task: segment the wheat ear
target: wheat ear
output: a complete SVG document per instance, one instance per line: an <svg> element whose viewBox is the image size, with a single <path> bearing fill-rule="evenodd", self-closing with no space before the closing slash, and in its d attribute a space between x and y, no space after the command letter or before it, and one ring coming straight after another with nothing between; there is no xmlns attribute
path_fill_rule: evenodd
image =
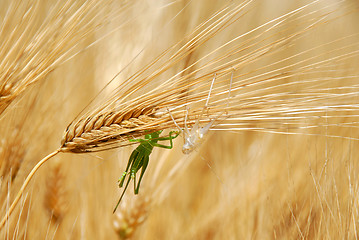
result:
<svg viewBox="0 0 359 240"><path fill-rule="evenodd" d="M63 172L62 165L55 161L55 166L51 168L51 173L47 174L46 189L46 193L44 201L44 205L46 209L50 215L51 223L60 224L65 216L67 210L66 197L66 187L65 180Z"/></svg>
<svg viewBox="0 0 359 240"><path fill-rule="evenodd" d="M0 230L5 224L5 223L15 208L21 197L25 189L36 172L43 164L56 155L61 151L59 149L51 153L38 162L31 171L28 175L22 186L11 205L3 218L0 223Z"/></svg>
<svg viewBox="0 0 359 240"><path fill-rule="evenodd" d="M145 197L145 198L134 199L134 201L128 201L128 206L127 204L123 205L120 212L116 216L115 214L115 219L113 223L114 228L118 235L122 239L131 239L135 233L137 228L144 223L147 217L151 202L150 198Z"/></svg>
<svg viewBox="0 0 359 240"><path fill-rule="evenodd" d="M11 102L19 96L31 85L46 78L46 76L59 66L75 56L85 49L91 46L94 42L83 47L81 45L89 36L105 26L116 14L116 12L126 9L126 4L116 11L106 9L111 2L106 0L102 1L86 1L77 8L76 1L60 1L50 8L46 17L37 25L38 14L41 13L41 4L37 3L28 8L26 1L15 0L8 8L8 13L4 17L0 16L0 44L2 47L0 50L0 67L2 70L0 73L0 114L8 107ZM15 15L23 13L23 18L14 26L10 25ZM6 29L12 27L10 34L6 34ZM32 33L35 27L37 33ZM57 10L59 14L55 14Z"/></svg>

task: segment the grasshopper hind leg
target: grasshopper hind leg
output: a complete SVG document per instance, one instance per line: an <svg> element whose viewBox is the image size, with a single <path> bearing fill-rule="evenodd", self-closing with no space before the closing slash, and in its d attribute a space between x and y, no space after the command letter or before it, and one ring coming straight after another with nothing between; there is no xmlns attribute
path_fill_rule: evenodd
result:
<svg viewBox="0 0 359 240"><path fill-rule="evenodd" d="M115 213L120 203L121 202L124 195L127 189L130 182L131 178L128 178L127 182L123 191L120 197L120 198L117 203L113 211L113 213Z"/></svg>
<svg viewBox="0 0 359 240"><path fill-rule="evenodd" d="M119 182L119 187L122 187L124 183L126 177L129 173L130 166L132 169L132 166L134 162L135 159L137 159L139 152L135 149L130 156L125 172L124 172L119 180L120 184Z"/></svg>
<svg viewBox="0 0 359 240"><path fill-rule="evenodd" d="M149 156L145 156L143 160L143 163L140 177L136 188L135 189L135 194L138 194L141 181L148 165L149 161Z"/></svg>

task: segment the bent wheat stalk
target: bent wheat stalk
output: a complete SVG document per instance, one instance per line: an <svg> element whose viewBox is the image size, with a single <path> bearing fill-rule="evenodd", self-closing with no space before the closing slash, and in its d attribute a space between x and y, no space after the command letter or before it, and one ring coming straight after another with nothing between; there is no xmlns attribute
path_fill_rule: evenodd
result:
<svg viewBox="0 0 359 240"><path fill-rule="evenodd" d="M28 185L30 181L39 168L46 162L54 156L58 154L61 151L57 150L56 150L45 157L37 163L28 175L18 193L7 211L5 215L2 219L0 223L0 230L4 225L15 208L21 197L25 189Z"/></svg>

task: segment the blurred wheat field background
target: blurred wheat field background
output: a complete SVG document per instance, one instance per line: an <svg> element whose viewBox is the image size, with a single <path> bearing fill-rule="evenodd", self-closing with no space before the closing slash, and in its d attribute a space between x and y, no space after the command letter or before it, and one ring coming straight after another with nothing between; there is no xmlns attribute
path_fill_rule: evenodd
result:
<svg viewBox="0 0 359 240"><path fill-rule="evenodd" d="M121 193L117 183L135 146L126 146L106 151L80 154L60 153L40 168L0 233L3 239L358 239L358 232L358 110L358 3L354 1L290 1L278 0L252 1L126 1L5 1L1 3L0 100L0 186L1 218L5 214L28 173L39 160L59 147L64 131L70 123L98 106L104 106L110 94L124 94L128 88L141 87L123 103L114 102L122 107L132 104L158 103L158 113L168 106L180 125L184 128L185 104L189 104L189 123L192 127L202 109L215 73L216 77L208 115L202 116L201 125L220 115L200 147L188 156L180 152L184 141L178 137L172 150L154 148L139 194L134 196L131 185L116 213L112 211ZM171 62L166 55L155 63L149 72L129 80L130 76L143 69L164 51L179 42L183 44L190 41L197 26L207 20L214 22L213 14L228 6L228 11L241 4L246 4L233 22L193 50L183 50L185 56L160 75L151 77L151 72ZM269 24L273 20L307 4L304 10ZM159 127L176 130L175 124L169 120ZM243 50L231 55L224 54L238 46L243 46ZM146 93L159 86L151 102ZM224 44L243 34L243 38L229 46ZM233 78L232 96L228 97L231 74ZM170 96L166 90L179 89ZM263 24L269 26L250 32ZM119 72L118 76L106 87L107 83ZM146 79L151 79L147 85L140 85ZM217 48L213 55L205 57Z"/></svg>

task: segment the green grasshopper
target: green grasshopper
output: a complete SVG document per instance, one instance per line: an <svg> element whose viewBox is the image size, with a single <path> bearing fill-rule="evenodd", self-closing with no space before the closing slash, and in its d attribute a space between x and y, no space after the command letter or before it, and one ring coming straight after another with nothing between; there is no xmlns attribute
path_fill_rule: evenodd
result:
<svg viewBox="0 0 359 240"><path fill-rule="evenodd" d="M151 154L154 147L159 147L167 149L173 149L173 144L172 140L176 138L180 133L175 131L171 131L168 137L162 137L158 136L162 133L162 130L145 135L145 139L130 139L129 142L139 142L140 144L131 154L125 171L119 180L119 187L123 187L124 182L127 176L129 175L127 182L120 198L113 212L115 212L121 201L126 191L130 181L132 178L134 181L134 193L138 194L141 181L148 165L149 161L149 155ZM136 173L142 168L139 180L136 187ZM157 143L159 141L165 141L170 140L170 146L168 146Z"/></svg>

